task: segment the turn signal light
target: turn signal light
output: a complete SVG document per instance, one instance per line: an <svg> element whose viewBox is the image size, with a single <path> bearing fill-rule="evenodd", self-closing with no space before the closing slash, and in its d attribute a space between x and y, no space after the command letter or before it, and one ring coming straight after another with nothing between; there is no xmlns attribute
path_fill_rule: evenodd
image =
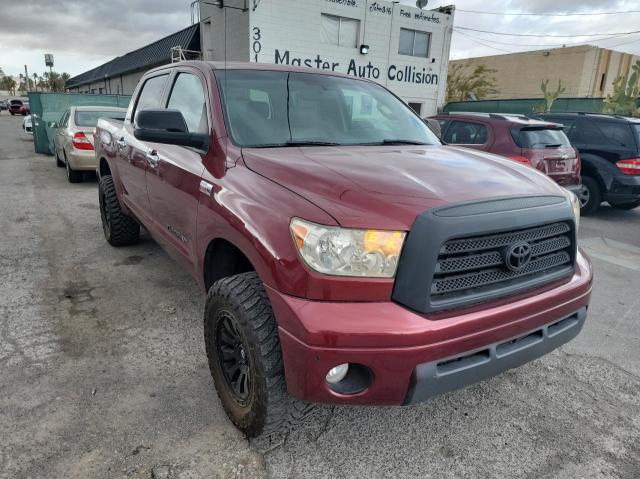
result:
<svg viewBox="0 0 640 479"><path fill-rule="evenodd" d="M76 132L73 137L72 143L75 148L81 150L92 150L94 149L93 145L83 132Z"/></svg>
<svg viewBox="0 0 640 479"><path fill-rule="evenodd" d="M617 161L616 164L619 170L623 173L629 175L640 175L640 158L631 158Z"/></svg>

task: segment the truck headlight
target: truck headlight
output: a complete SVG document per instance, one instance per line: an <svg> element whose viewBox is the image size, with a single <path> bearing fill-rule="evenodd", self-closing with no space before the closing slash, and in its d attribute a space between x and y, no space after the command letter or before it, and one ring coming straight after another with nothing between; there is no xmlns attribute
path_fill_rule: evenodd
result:
<svg viewBox="0 0 640 479"><path fill-rule="evenodd" d="M400 253L406 234L402 231L370 230L333 227L315 224L298 218L293 218L289 224L295 245L305 263L314 270L321 273L332 275L389 278L394 277Z"/></svg>
<svg viewBox="0 0 640 479"><path fill-rule="evenodd" d="M577 195L570 191L568 191L569 201L570 201L572 206L575 219L576 227L576 232L577 232L579 228L580 218L580 213L581 209L580 202L577 196Z"/></svg>

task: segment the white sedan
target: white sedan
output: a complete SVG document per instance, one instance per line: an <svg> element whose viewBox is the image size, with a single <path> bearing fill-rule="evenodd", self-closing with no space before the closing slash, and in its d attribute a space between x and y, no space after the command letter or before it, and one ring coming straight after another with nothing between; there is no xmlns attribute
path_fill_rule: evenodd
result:
<svg viewBox="0 0 640 479"><path fill-rule="evenodd" d="M32 119L31 115L29 115L24 118L22 125L22 128L24 132L31 134L33 134L33 130Z"/></svg>

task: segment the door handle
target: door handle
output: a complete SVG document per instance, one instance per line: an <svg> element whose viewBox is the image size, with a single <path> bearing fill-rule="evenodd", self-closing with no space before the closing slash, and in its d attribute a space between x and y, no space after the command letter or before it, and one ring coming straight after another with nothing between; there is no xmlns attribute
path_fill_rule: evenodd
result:
<svg viewBox="0 0 640 479"><path fill-rule="evenodd" d="M150 166L155 167L157 166L160 160L160 159L156 150L152 149L153 150L149 150L146 154L146 158Z"/></svg>
<svg viewBox="0 0 640 479"><path fill-rule="evenodd" d="M124 137L122 137L116 141L116 144L119 149L125 148L127 145L126 141L125 141Z"/></svg>

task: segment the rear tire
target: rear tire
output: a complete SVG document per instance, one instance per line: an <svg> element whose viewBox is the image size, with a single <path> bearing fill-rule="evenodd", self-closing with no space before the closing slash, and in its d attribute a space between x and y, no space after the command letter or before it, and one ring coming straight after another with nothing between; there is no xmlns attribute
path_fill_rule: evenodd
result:
<svg viewBox="0 0 640 479"><path fill-rule="evenodd" d="M105 175L99 180L99 199L101 216L103 229L106 240L113 246L117 247L131 245L138 242L140 233L140 225L132 218L124 213L121 208L111 176Z"/></svg>
<svg viewBox="0 0 640 479"><path fill-rule="evenodd" d="M68 159L65 154L65 163L67 178L70 183L77 183L82 182L83 178L83 174L82 171L73 170L70 165Z"/></svg>
<svg viewBox="0 0 640 479"><path fill-rule="evenodd" d="M55 154L56 166L59 167L64 167L65 165L66 164L62 161L61 161L57 152L56 150Z"/></svg>
<svg viewBox="0 0 640 479"><path fill-rule="evenodd" d="M220 279L210 288L207 298L204 319L204 332L206 351L210 369L220 401L230 420L247 436L259 440L253 444L264 451L281 442L287 435L291 427L308 416L314 408L312 404L292 398L287 393L277 325L268 298L261 281L254 271Z"/></svg>
<svg viewBox="0 0 640 479"><path fill-rule="evenodd" d="M637 201L626 203L620 203L616 204L610 203L611 206L616 209L623 210L631 210L636 208L640 206L640 200L635 200Z"/></svg>
<svg viewBox="0 0 640 479"><path fill-rule="evenodd" d="M577 195L580 201L581 207L581 214L586 216L593 214L598 210L602 201L602 191L600 185L597 180L589 176L582 176L582 182L581 189Z"/></svg>

